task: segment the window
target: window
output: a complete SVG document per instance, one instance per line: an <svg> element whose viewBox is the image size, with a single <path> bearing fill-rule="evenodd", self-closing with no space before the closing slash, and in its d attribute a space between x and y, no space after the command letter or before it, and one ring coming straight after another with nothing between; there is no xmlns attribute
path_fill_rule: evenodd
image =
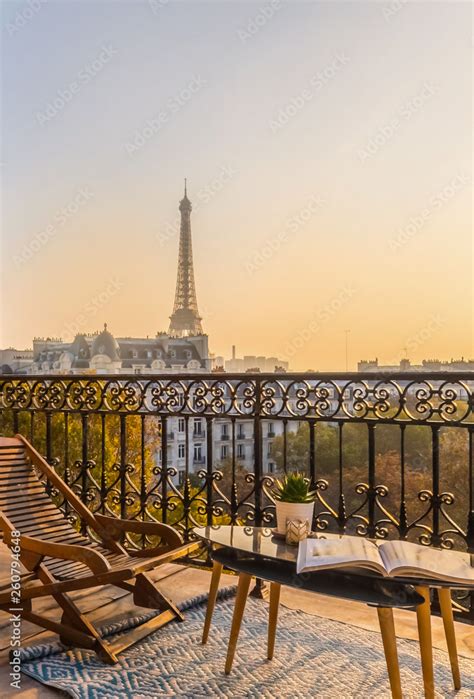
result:
<svg viewBox="0 0 474 699"><path fill-rule="evenodd" d="M185 419L183 418L179 418L178 421L178 431L180 432L184 432L185 430Z"/></svg>
<svg viewBox="0 0 474 699"><path fill-rule="evenodd" d="M238 444L237 447L237 457L240 458L245 458L245 448L243 444Z"/></svg>
<svg viewBox="0 0 474 699"><path fill-rule="evenodd" d="M229 433L228 432L228 425L229 424L225 423L221 426L221 434L222 438L227 438Z"/></svg>
<svg viewBox="0 0 474 699"><path fill-rule="evenodd" d="M269 458L272 454L272 443L270 442L268 442L267 449L267 455Z"/></svg>
<svg viewBox="0 0 474 699"><path fill-rule="evenodd" d="M221 448L221 459L223 459L227 458L228 454L228 447L227 445L223 445Z"/></svg>
<svg viewBox="0 0 474 699"><path fill-rule="evenodd" d="M245 437L244 425L240 423L238 425L237 439L244 439Z"/></svg>
<svg viewBox="0 0 474 699"><path fill-rule="evenodd" d="M200 444L194 446L194 461L197 462L201 462L202 460L202 445Z"/></svg>
<svg viewBox="0 0 474 699"><path fill-rule="evenodd" d="M202 433L202 421L200 420L195 419L194 422L194 434L197 435L201 435Z"/></svg>
<svg viewBox="0 0 474 699"><path fill-rule="evenodd" d="M275 469L275 464L273 462L269 462L268 465L268 471L273 474Z"/></svg>
<svg viewBox="0 0 474 699"><path fill-rule="evenodd" d="M135 368L134 370L134 374L141 374L142 372L143 371L139 368Z"/></svg>
<svg viewBox="0 0 474 699"><path fill-rule="evenodd" d="M179 484L180 486L184 484L185 476L185 472L184 470L180 470L178 476L179 474Z"/></svg>
<svg viewBox="0 0 474 699"><path fill-rule="evenodd" d="M178 458L184 458L185 456L185 445L186 444L182 443L178 445Z"/></svg>
<svg viewBox="0 0 474 699"><path fill-rule="evenodd" d="M274 423L268 423L268 436L271 437L275 436L274 427Z"/></svg>

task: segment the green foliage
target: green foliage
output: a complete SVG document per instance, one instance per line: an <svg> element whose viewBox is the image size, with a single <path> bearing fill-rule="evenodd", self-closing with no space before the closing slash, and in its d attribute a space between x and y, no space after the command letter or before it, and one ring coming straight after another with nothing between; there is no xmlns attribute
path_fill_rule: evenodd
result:
<svg viewBox="0 0 474 699"><path fill-rule="evenodd" d="M230 500L235 481L235 490L240 500L244 499L251 494L253 487L253 483L248 478L250 473L237 458L234 469L231 458L228 457L216 463L215 470L219 470L222 475L222 479L218 481L217 485L224 496Z"/></svg>
<svg viewBox="0 0 474 699"><path fill-rule="evenodd" d="M294 472L284 476L282 480L276 480L274 488L272 492L276 500L292 503L307 503L314 502L316 498L316 491L309 490L309 483L302 473Z"/></svg>
<svg viewBox="0 0 474 699"><path fill-rule="evenodd" d="M316 472L318 477L331 477L339 468L339 431L336 423L319 422L315 427L315 454ZM368 469L368 443L367 424L346 422L343 427L342 454L344 470L351 468ZM405 432L405 462L420 470L431 467L431 429L425 426L407 425ZM287 445L286 472L298 470L309 472L309 428L307 423L302 423L296 432L287 431ZM396 425L379 425L376 429L376 454L385 454L400 449L400 428ZM276 471L280 473L285 472L284 443L283 436L278 436L273 440L271 455L276 465Z"/></svg>

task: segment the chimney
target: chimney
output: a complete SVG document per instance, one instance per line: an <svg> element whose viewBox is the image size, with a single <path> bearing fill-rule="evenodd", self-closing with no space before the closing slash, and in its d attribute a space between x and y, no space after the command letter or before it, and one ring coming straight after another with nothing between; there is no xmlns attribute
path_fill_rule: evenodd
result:
<svg viewBox="0 0 474 699"><path fill-rule="evenodd" d="M236 356L236 346L234 345L232 345L232 359L235 360Z"/></svg>

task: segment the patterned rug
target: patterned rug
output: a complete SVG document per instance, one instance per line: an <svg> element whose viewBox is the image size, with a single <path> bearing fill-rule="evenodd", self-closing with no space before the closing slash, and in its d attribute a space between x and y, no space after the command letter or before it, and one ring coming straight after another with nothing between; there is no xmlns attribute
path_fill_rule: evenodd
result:
<svg viewBox="0 0 474 699"><path fill-rule="evenodd" d="M348 625L280 607L275 656L272 661L265 660L268 610L267 604L252 598L248 599L232 673L226 677L223 670L233 607L233 588L224 591L216 607L210 637L206 647L200 643L205 611L205 597L196 598L181 606L187 610L185 623L171 623L121 654L119 664L114 666L104 665L88 650L66 650L59 644L43 645L23 650L22 671L45 685L62 689L67 695L81 699L104 699L178 697L193 699L235 698L248 697L253 699L296 698L346 699L389 698L390 692L380 634ZM454 697L465 699L474 697L474 663L469 659L460 658L463 689L456 693L452 688L449 660L445 652L434 650L436 698ZM398 647L404 698L417 699L423 696L418 644L412 641L398 639ZM107 628L108 633L119 633L136 624L144 615Z"/></svg>

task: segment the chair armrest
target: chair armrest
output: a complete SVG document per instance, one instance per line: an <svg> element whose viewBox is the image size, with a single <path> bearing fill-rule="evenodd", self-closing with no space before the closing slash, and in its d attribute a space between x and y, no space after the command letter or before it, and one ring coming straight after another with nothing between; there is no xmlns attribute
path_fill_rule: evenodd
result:
<svg viewBox="0 0 474 699"><path fill-rule="evenodd" d="M37 554L33 556L26 556L25 565L30 561L35 569L45 556L54 558L81 562L88 566L93 573L104 573L110 570L110 566L107 560L101 553L90 548L76 545L56 543L21 535L20 542L21 554Z"/></svg>
<svg viewBox="0 0 474 699"><path fill-rule="evenodd" d="M202 541L195 541L180 545L179 547L174 548L158 546L156 547L138 550L128 550L127 552L131 557L138 558L145 558L159 556L163 554L170 553L170 558L166 560L168 562L176 560L193 552L201 548L202 546Z"/></svg>
<svg viewBox="0 0 474 699"><path fill-rule="evenodd" d="M183 542L182 538L178 532L170 526L162 523L156 522L133 520L129 520L110 517L95 513L95 518L103 530L111 540L115 541L119 540L122 533L125 532L147 535L158 536L166 542L166 550L171 550L181 545ZM165 547L161 546L148 549L146 555L149 555L148 551L155 551L165 552Z"/></svg>

